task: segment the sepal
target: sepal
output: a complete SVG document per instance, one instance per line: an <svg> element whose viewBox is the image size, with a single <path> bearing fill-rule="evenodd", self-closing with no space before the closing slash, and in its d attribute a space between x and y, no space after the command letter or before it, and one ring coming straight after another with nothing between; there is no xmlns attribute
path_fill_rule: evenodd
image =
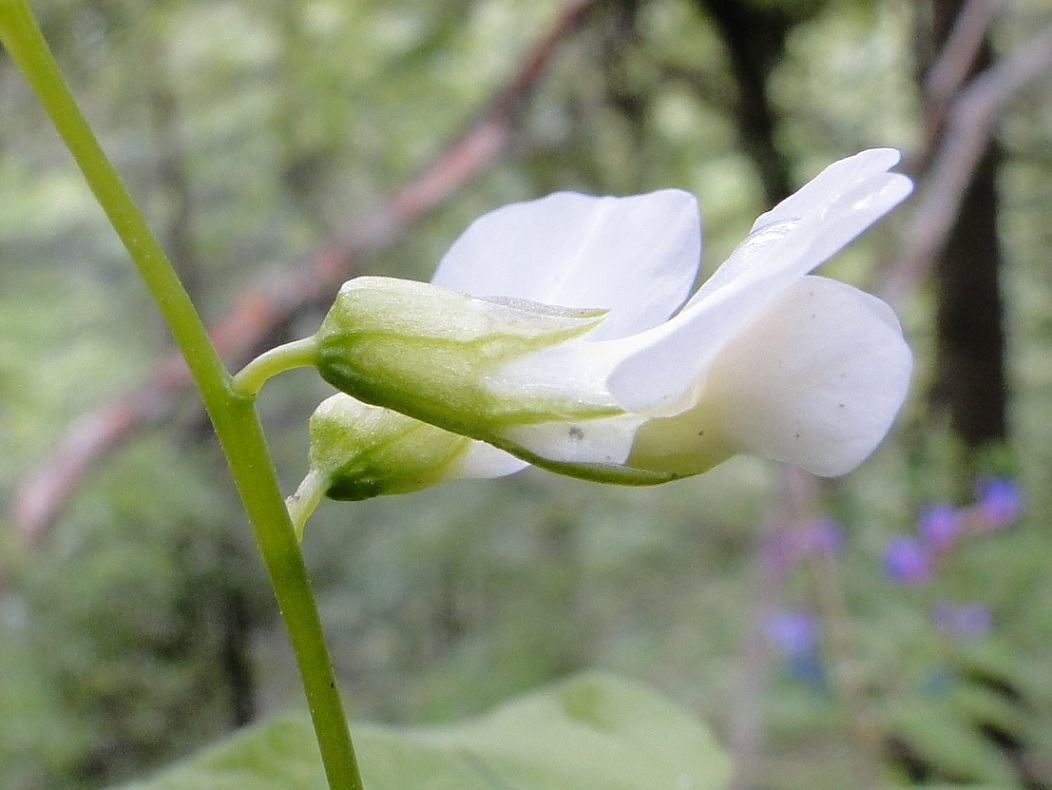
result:
<svg viewBox="0 0 1052 790"><path fill-rule="evenodd" d="M537 391L526 385L509 392L501 376L502 367L516 360L582 336L600 324L606 314L604 310L563 308L524 300L480 298L430 284L377 277L361 277L345 284L315 337L315 363L323 379L358 400L391 409L466 436L488 441L500 435L508 426L560 419L587 419L619 412L613 402L583 399L578 392Z"/></svg>
<svg viewBox="0 0 1052 790"><path fill-rule="evenodd" d="M367 405L341 393L322 401L309 421L309 472L287 504L298 536L302 538L303 524L323 497L347 501L363 500L383 495L408 493L426 488L444 480L459 477L472 440L383 408Z"/></svg>

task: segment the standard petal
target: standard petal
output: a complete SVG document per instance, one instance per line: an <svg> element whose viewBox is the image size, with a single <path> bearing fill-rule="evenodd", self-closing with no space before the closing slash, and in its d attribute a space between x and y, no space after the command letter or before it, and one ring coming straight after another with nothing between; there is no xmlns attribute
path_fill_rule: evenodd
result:
<svg viewBox="0 0 1052 790"><path fill-rule="evenodd" d="M815 214L812 221L820 227L811 237L807 254L814 261L809 271L837 253L911 194L913 187L912 181L904 175L893 173L882 173L845 191L826 208L824 215Z"/></svg>
<svg viewBox="0 0 1052 790"><path fill-rule="evenodd" d="M755 231L770 224L790 219L796 219L814 211L820 211L839 196L859 185L868 182L875 177L880 177L901 160L901 153L891 147L865 150L831 164L800 189L767 212L759 216L752 227Z"/></svg>
<svg viewBox="0 0 1052 790"><path fill-rule="evenodd" d="M834 476L846 473L862 462L885 436L906 395L912 364L911 354L891 309L877 298L842 283L810 275L792 286L774 305L730 342L711 365L698 409L741 451L792 464L819 475Z"/></svg>
<svg viewBox="0 0 1052 790"><path fill-rule="evenodd" d="M844 247L908 196L912 190L912 181L900 174L880 171L837 168L838 162L802 188L799 192L759 218L746 238L731 255L704 283L685 308L710 297L713 293L735 281L744 280L740 285L760 279L788 282L812 270ZM826 184L824 199L819 201L820 193L813 190L815 183ZM830 177L840 174L846 178L846 182L831 184ZM806 193L810 197L798 203L795 198ZM897 161L897 152L881 148L895 154L890 163ZM890 157L879 157L878 161L888 162ZM799 209L800 213L792 213L791 209Z"/></svg>
<svg viewBox="0 0 1052 790"><path fill-rule="evenodd" d="M606 308L611 312L591 337L599 339L620 337L658 325L684 302L696 277L700 254L700 226L696 201L689 193L671 189L633 197L592 197L566 191L537 200L509 205L478 218L454 243L441 262L431 282L476 296L521 298L566 307Z"/></svg>
<svg viewBox="0 0 1052 790"><path fill-rule="evenodd" d="M912 183L902 175L883 171L898 159L890 149L880 149L833 165L799 192L807 198L796 203L792 197L759 220L751 233L675 318L625 344L625 357L610 376L609 387L617 402L627 410L648 409L658 414L669 412L698 381L723 346L795 282L829 258L904 199L912 190ZM806 210L803 216L793 217L785 206ZM811 189L816 182L822 185L822 192Z"/></svg>

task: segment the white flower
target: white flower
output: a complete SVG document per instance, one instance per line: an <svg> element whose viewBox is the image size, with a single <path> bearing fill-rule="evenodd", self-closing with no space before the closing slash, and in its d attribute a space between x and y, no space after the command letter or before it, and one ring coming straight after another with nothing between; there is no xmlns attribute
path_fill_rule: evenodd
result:
<svg viewBox="0 0 1052 790"><path fill-rule="evenodd" d="M893 311L883 302L848 285L808 274L905 198L913 188L907 177L887 171L900 159L896 150L875 148L833 164L802 189L757 220L747 238L673 317L695 279L701 249L696 201L686 192L667 190L629 198L594 198L568 192L505 207L480 218L456 241L439 266L431 286L370 279L349 282L317 336L318 367L324 377L349 395L455 432L461 447L465 436L499 447L515 457L488 450L471 455L486 461L447 469L444 476L498 476L519 469L528 461L562 473L610 482L653 483L699 473L741 452L787 462L820 475L841 475L863 461L885 435L906 394L912 359Z"/></svg>

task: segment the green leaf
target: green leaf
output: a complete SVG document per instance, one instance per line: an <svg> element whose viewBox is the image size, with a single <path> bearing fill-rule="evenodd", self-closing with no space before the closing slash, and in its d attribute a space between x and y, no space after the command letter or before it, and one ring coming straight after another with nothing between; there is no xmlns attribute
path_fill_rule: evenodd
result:
<svg viewBox="0 0 1052 790"><path fill-rule="evenodd" d="M445 727L405 729L356 725L353 732L366 790L645 790L659 787L674 790L719 790L728 784L731 763L708 731L684 712L650 690L633 683L600 674L587 674L507 703L478 719ZM126 790L241 790L321 790L325 783L310 723L305 715L289 715L254 728L149 780L127 786Z"/></svg>
<svg viewBox="0 0 1052 790"><path fill-rule="evenodd" d="M995 746L983 738L968 722L963 720L945 705L936 705L929 701L904 701L889 707L885 722L888 730L909 745L919 758L934 769L941 776L952 777L954 781L1011 785L1015 779L1011 767Z"/></svg>

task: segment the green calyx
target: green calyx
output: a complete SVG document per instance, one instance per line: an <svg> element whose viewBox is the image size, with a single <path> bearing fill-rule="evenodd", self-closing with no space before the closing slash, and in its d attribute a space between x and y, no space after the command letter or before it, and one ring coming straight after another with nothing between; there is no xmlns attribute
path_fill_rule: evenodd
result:
<svg viewBox="0 0 1052 790"><path fill-rule="evenodd" d="M305 521L323 497L345 501L355 501L386 495L410 493L458 476L471 440L385 409L367 405L341 393L324 401L315 412L309 423L310 448L309 457L310 471L297 491L287 502L297 533L301 537Z"/></svg>
<svg viewBox="0 0 1052 790"><path fill-rule="evenodd" d="M337 395L323 402L311 419L309 429L311 445L310 456L311 467L325 472L328 484L324 494L334 500L354 501L382 495L406 493L422 489L455 475L459 468L458 462L468 447L470 440L389 410L363 404L347 396Z"/></svg>
<svg viewBox="0 0 1052 790"><path fill-rule="evenodd" d="M564 309L525 301L481 299L430 284L366 276L346 283L314 339L315 364L324 380L361 401L394 410L461 435L492 441L509 425L568 419L585 419L615 414L619 410L608 404L583 403L571 395L562 397L525 391L498 397L488 389L489 377L498 372L501 364L572 340L591 330L604 318L605 311Z"/></svg>

